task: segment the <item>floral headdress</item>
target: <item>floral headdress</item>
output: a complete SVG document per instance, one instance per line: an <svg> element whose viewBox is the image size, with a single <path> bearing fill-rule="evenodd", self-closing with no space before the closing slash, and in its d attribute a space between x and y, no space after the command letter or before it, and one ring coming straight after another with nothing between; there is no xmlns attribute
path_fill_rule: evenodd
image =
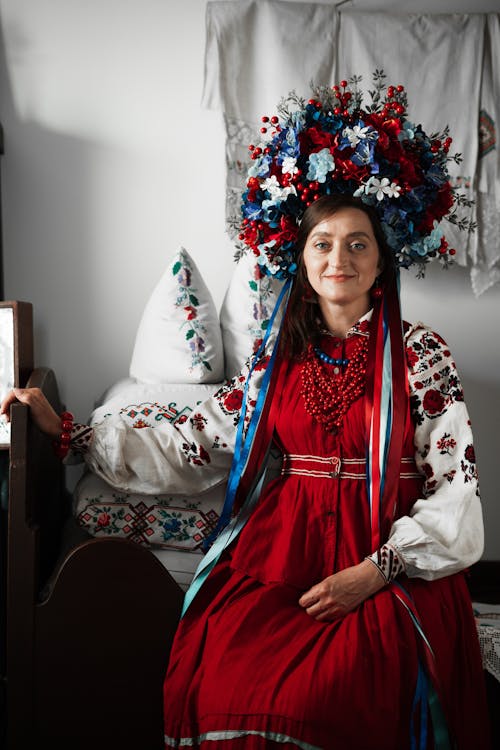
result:
<svg viewBox="0 0 500 750"><path fill-rule="evenodd" d="M470 201L452 188L447 168L448 161L460 162L460 155L448 156L452 140L446 127L442 133L427 135L421 125L414 125L406 116L407 98L403 85L385 87L383 71L375 71L371 105L362 109L362 95L358 88L361 78L356 76L333 87L312 87L313 97L307 102L292 92L279 103L277 115L262 118L261 143L249 146L252 162L242 203L242 221L238 235L240 252L252 249L264 273L284 279L296 273L295 242L301 218L307 206L323 195L343 193L353 195L375 208L397 265L406 268L416 264L421 274L427 262L437 257L445 267L451 263L455 250L449 247L439 223L445 217L464 230L468 224L457 218L456 210L459 205L470 205Z"/></svg>

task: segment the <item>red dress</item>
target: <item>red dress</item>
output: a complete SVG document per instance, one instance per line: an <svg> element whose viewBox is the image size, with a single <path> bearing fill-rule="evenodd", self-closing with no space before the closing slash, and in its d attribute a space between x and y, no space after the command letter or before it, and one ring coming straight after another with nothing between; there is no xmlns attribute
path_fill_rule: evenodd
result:
<svg viewBox="0 0 500 750"><path fill-rule="evenodd" d="M302 593L336 571L357 564L372 552L365 478L364 398L357 399L348 411L341 434L330 434L306 412L301 392L301 367L293 363L289 368L276 420L275 441L290 456L338 457L341 461L339 474L323 462L288 459L293 472L272 481L265 489L258 505L236 542L227 550L191 604L176 633L165 684L165 747L190 746L211 749L281 747L333 750L410 750L412 708L422 643L406 609L387 587L340 620L328 623L314 621L297 603ZM442 689L443 707L456 748L463 750L486 750L488 743L482 667L469 595L462 573L432 581L401 576L402 583L414 599L426 635L434 651ZM397 517L406 515L421 492L422 479L414 465L413 426L408 419L402 463ZM434 748L430 726L428 748ZM346 339L347 355L352 342Z"/></svg>

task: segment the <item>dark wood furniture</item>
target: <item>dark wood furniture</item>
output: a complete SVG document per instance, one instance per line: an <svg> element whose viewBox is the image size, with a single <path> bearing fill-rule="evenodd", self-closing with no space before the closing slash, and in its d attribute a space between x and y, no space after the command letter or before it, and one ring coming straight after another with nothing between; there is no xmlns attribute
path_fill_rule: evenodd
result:
<svg viewBox="0 0 500 750"><path fill-rule="evenodd" d="M103 750L161 749L163 745L162 720L162 684L172 639L180 614L183 592L151 552L125 540L103 540L87 539L65 546L62 528L68 519L70 503L64 488L64 468L55 456L50 443L31 423L28 409L20 404L12 405L12 435L9 460L9 504L7 538L6 717L6 750L40 747ZM61 409L56 380L51 370L35 369L26 385L41 388L57 410Z"/></svg>

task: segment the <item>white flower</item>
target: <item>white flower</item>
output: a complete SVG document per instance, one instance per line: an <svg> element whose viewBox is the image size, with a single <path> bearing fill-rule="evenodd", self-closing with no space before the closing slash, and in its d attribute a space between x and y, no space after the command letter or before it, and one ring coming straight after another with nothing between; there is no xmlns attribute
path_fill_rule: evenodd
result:
<svg viewBox="0 0 500 750"><path fill-rule="evenodd" d="M283 174L287 173L293 175L297 173L298 169L296 165L296 158L288 156L283 159L282 166L282 172Z"/></svg>
<svg viewBox="0 0 500 750"><path fill-rule="evenodd" d="M286 199L291 194L297 195L295 186L282 187L279 183L276 175L272 175L260 184L262 189L267 191L273 201Z"/></svg>
<svg viewBox="0 0 500 750"><path fill-rule="evenodd" d="M371 177L365 187L366 194L376 194L377 201L382 201L385 195L391 198L399 198L401 187L394 182L390 183L389 179L385 177L380 180L375 177Z"/></svg>
<svg viewBox="0 0 500 750"><path fill-rule="evenodd" d="M282 189L275 174L271 176L261 183L262 189L267 191L273 199L276 199L279 195Z"/></svg>
<svg viewBox="0 0 500 750"><path fill-rule="evenodd" d="M342 135L348 138L351 147L356 147L360 141L369 138L371 129L369 126L361 127L360 125L356 125L352 128L346 127L343 131Z"/></svg>

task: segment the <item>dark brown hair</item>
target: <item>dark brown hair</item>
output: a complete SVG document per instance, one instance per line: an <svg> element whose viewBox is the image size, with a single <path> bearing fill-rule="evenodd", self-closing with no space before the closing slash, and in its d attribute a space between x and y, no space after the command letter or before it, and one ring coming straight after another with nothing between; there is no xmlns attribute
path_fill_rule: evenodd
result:
<svg viewBox="0 0 500 750"><path fill-rule="evenodd" d="M379 281L382 287L388 283L395 271L394 256L386 241L378 216L374 209L351 195L336 194L323 196L309 206L303 216L296 241L297 261L297 272L289 298L281 336L281 351L289 357L298 357L304 353L309 343L317 343L321 332L317 321L321 319L320 309L314 293L308 281L303 258L303 254L307 239L313 228L319 223L330 217L343 208L355 208L364 212L369 218L379 250L382 262L382 270L379 277Z"/></svg>

